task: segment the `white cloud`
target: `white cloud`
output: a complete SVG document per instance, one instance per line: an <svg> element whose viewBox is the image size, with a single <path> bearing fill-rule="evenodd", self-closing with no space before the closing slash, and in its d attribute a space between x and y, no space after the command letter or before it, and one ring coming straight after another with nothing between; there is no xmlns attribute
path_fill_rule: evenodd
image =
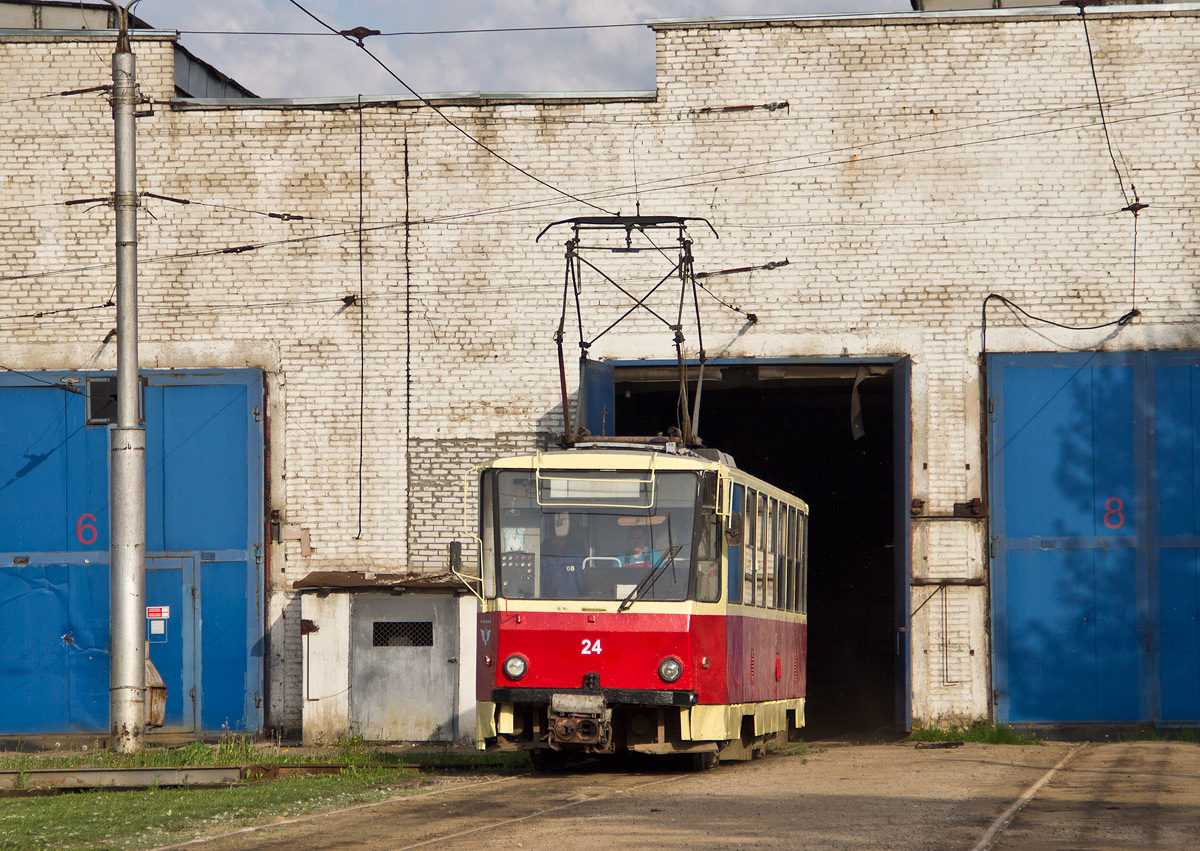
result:
<svg viewBox="0 0 1200 851"><path fill-rule="evenodd" d="M595 91L651 90L655 87L653 35L641 26L632 28L535 33L399 36L368 39L368 47L391 69L420 93L455 91ZM262 96L304 98L405 93L404 89L350 42L334 37L203 35L197 31L242 32L317 32L321 27L286 0L144 0L137 12L155 27L185 31L182 43L192 52ZM362 25L388 32L640 22L658 18L847 14L860 11L904 11L912 6L901 0L718 0L610 0L600 3L565 0L444 0L440 4L415 0L300 0L302 5L337 29Z"/></svg>

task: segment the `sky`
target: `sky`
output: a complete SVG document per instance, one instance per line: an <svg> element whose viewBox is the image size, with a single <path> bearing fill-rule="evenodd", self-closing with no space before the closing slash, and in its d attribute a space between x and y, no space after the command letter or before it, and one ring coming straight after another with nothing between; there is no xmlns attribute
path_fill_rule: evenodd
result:
<svg viewBox="0 0 1200 851"><path fill-rule="evenodd" d="M557 0L300 0L301 5L339 31L362 26L384 33L367 39L367 47L410 87L422 95L456 92L603 92L652 91L655 87L654 39L646 20L700 17L834 15L912 11L909 0ZM354 44L331 34L288 0L141 0L133 12L155 28L179 30L186 49L260 96L272 98L318 98L408 94L406 90ZM604 28L554 31L387 35L449 30L581 26ZM265 35L253 33L323 33L319 35Z"/></svg>

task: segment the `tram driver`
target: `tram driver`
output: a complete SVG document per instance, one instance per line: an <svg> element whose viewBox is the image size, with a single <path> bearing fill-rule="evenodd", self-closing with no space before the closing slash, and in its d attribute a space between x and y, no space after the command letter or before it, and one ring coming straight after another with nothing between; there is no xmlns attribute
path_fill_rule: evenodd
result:
<svg viewBox="0 0 1200 851"><path fill-rule="evenodd" d="M657 566L662 557L661 553L651 547L650 529L646 526L636 525L630 528L629 535L629 548L622 558L622 566L648 569Z"/></svg>

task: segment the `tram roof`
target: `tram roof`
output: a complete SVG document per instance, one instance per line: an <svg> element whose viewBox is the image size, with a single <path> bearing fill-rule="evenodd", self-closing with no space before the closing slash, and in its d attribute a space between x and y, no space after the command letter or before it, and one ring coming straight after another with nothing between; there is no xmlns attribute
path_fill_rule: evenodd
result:
<svg viewBox="0 0 1200 851"><path fill-rule="evenodd" d="M544 468L577 470L598 469L647 470L654 469L675 469L682 470L715 469L721 466L737 469L727 454L723 460L706 458L688 449L638 444L586 444L581 446L499 458L491 462L489 466L503 468L527 469Z"/></svg>
<svg viewBox="0 0 1200 851"><path fill-rule="evenodd" d="M628 443L611 445L601 440L569 448L496 458L484 466L499 469L536 470L628 470L689 471L722 469L762 492L775 497L801 502L807 512L807 503L784 490L739 469L730 455L714 450L703 450L717 457L707 458L694 451L677 445L673 449L667 444Z"/></svg>

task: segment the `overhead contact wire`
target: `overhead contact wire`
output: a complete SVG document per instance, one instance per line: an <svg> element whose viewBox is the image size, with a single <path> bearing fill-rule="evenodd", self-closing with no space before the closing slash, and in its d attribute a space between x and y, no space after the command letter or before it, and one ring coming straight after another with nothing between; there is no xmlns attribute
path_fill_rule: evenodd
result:
<svg viewBox="0 0 1200 851"><path fill-rule="evenodd" d="M1118 185L1127 206L1130 202L1124 186L1124 180L1117 163L1110 134L1108 129L1104 105L1100 89L1085 11L1085 7L1081 2L1079 6L1080 16L1083 26L1092 78L1094 83L1101 123L1108 151L1114 171L1118 179Z"/></svg>
<svg viewBox="0 0 1200 851"><path fill-rule="evenodd" d="M382 69L416 98L433 111L449 125L473 143L509 167L541 185L563 196L596 210L613 215L612 211L570 193L546 181L508 159L478 139L453 121L429 99L421 95L367 48L362 38L357 38L341 32L319 18L295 0L287 0L294 6L322 26L354 43Z"/></svg>

